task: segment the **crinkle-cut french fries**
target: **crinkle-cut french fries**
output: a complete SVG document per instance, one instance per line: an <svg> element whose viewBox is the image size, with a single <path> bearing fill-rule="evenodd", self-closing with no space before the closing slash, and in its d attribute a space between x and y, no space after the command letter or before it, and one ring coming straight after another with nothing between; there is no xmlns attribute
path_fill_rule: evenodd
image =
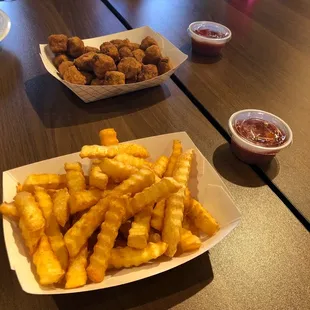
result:
<svg viewBox="0 0 310 310"><path fill-rule="evenodd" d="M126 214L125 218L126 220L130 218L142 210L145 206L156 203L162 199L164 199L176 192L181 188L180 184L172 178L163 178L160 182L152 184L152 185L146 188L141 192L137 193L130 201L126 209Z"/></svg>
<svg viewBox="0 0 310 310"><path fill-rule="evenodd" d="M60 226L64 227L69 218L70 213L69 210L69 200L70 196L67 188L65 188L57 191L53 196L53 212L56 218L56 219Z"/></svg>
<svg viewBox="0 0 310 310"><path fill-rule="evenodd" d="M82 166L79 162L74 162L76 163L65 163L64 167L66 171L66 175L67 185L70 194L81 191L86 189L86 183L83 171Z"/></svg>
<svg viewBox="0 0 310 310"><path fill-rule="evenodd" d="M200 236L200 234L199 230L196 226L191 218L189 218L189 216L184 214L183 219L182 227L188 230L194 235L198 237Z"/></svg>
<svg viewBox="0 0 310 310"><path fill-rule="evenodd" d="M101 145L105 146L116 145L120 142L119 141L117 138L117 134L114 128L107 128L100 131L99 134Z"/></svg>
<svg viewBox="0 0 310 310"><path fill-rule="evenodd" d="M53 212L53 204L52 200L50 196L45 189L40 187L35 187L35 197L37 201L45 219L46 220L45 233L48 238L52 249L54 253L58 259L63 269L66 270L68 266L68 252L66 246L64 242L62 233L61 233L59 225Z"/></svg>
<svg viewBox="0 0 310 310"><path fill-rule="evenodd" d="M26 227L28 231L33 232L38 231L44 229L45 223L45 221L41 211L38 204L32 194L28 192L21 192L17 193L14 199L17 210L20 216L23 220L23 222Z"/></svg>
<svg viewBox="0 0 310 310"><path fill-rule="evenodd" d="M219 229L219 225L215 219L212 216L197 200L193 199L192 199L188 214L189 218L194 222L195 226L201 230L203 232L210 236L214 235Z"/></svg>
<svg viewBox="0 0 310 310"><path fill-rule="evenodd" d="M33 256L33 262L36 267L37 273L39 277L39 281L41 285L48 285L59 282L59 281L63 276L65 272L61 267L60 263L57 258L55 254L54 254L50 245L47 237L43 234L41 238L37 249Z"/></svg>
<svg viewBox="0 0 310 310"><path fill-rule="evenodd" d="M96 283L103 281L105 274L109 261L110 253L112 249L124 216L125 212L125 206L123 198L119 198L111 201L109 208L105 215L105 220L101 226L101 230L98 236L97 242L94 248L94 251L90 258L90 262L87 268L87 272L89 279Z"/></svg>
<svg viewBox="0 0 310 310"><path fill-rule="evenodd" d="M106 189L108 182L108 176L104 173L102 171L99 166L95 165L93 165L89 175L89 185L92 187L98 188L98 189L102 190Z"/></svg>
<svg viewBox="0 0 310 310"><path fill-rule="evenodd" d="M185 216L188 212L191 202L192 196L191 198L191 193L188 187L185 190L184 206L184 214Z"/></svg>
<svg viewBox="0 0 310 310"><path fill-rule="evenodd" d="M149 235L149 242L151 242L156 243L161 242L161 236L160 234L155 232L151 232Z"/></svg>
<svg viewBox="0 0 310 310"><path fill-rule="evenodd" d="M153 167L152 163L151 163L146 160L142 158L136 157L135 156L124 153L120 154L118 154L114 159L125 164L135 167L139 169L145 166L151 168Z"/></svg>
<svg viewBox="0 0 310 310"><path fill-rule="evenodd" d="M164 199L162 200L160 200L155 206L152 213L151 222L151 227L159 231L162 231L164 220L165 212L166 200Z"/></svg>
<svg viewBox="0 0 310 310"><path fill-rule="evenodd" d="M70 208L70 213L73 214L88 209L96 204L102 197L102 193L103 192L98 189L89 189L91 190L86 190L74 193L70 196L70 204L69 202Z"/></svg>
<svg viewBox="0 0 310 310"><path fill-rule="evenodd" d="M179 156L181 155L182 151L182 146L181 141L177 140L173 140L173 148L171 156L169 157L169 161L167 167L167 168L164 174L165 177L172 177L175 166L176 163Z"/></svg>
<svg viewBox="0 0 310 310"><path fill-rule="evenodd" d="M127 243L127 245L133 248L140 249L142 249L146 247L148 242L150 226L150 222L153 209L153 204L151 204L142 209L141 211L134 216L134 220L130 229L129 232Z"/></svg>
<svg viewBox="0 0 310 310"><path fill-rule="evenodd" d="M24 191L33 192L35 186L39 186L44 188L47 189L57 189L62 188L66 186L66 175L50 174L30 174L26 179L22 187L23 192Z"/></svg>
<svg viewBox="0 0 310 310"><path fill-rule="evenodd" d="M121 225L119 231L123 237L123 238L127 239L129 234L130 228L131 230L131 225L132 225L131 221L127 221Z"/></svg>
<svg viewBox="0 0 310 310"><path fill-rule="evenodd" d="M193 156L193 149L190 149L180 155L175 165L175 168L173 172L173 178L181 184L185 186L187 186L191 169L191 167Z"/></svg>
<svg viewBox="0 0 310 310"><path fill-rule="evenodd" d="M111 198L107 197L100 200L96 205L92 207L71 227L64 236L64 240L68 250L70 257L75 257L91 235L101 224L104 220L106 212L109 206L110 199Z"/></svg>
<svg viewBox="0 0 310 310"><path fill-rule="evenodd" d="M25 224L24 218L20 218L19 221L19 226L21 233L22 236L25 242L26 247L28 248L30 256L31 255L33 255L36 249L41 237L44 230L43 228L39 230L35 231L29 231Z"/></svg>
<svg viewBox="0 0 310 310"><path fill-rule="evenodd" d="M141 191L145 188L151 185L155 182L155 176L154 172L147 168L142 168L136 173L132 174L129 178L125 180L120 184L114 188L111 192L104 192L103 196L108 196L106 195L112 196L119 197L123 195L130 194L135 194Z"/></svg>
<svg viewBox="0 0 310 310"><path fill-rule="evenodd" d="M114 181L119 183L127 179L133 174L138 172L138 169L135 167L113 159L105 158L104 158L101 163L100 165L101 171Z"/></svg>
<svg viewBox="0 0 310 310"><path fill-rule="evenodd" d="M179 248L181 253L192 251L199 249L201 245L201 241L200 238L195 235L192 234L191 231L188 230L184 228L181 228L181 236L180 241L178 245Z"/></svg>
<svg viewBox="0 0 310 310"><path fill-rule="evenodd" d="M82 158L106 158L104 157L112 158L119 154L124 153L138 157L145 158L149 157L149 154L146 148L140 145L136 144L124 143L126 144L122 144L108 147L96 145L87 145L83 146L79 156Z"/></svg>
<svg viewBox="0 0 310 310"><path fill-rule="evenodd" d="M167 248L167 244L163 242L153 243L149 242L146 248L142 249L136 249L129 247L119 248L115 248L111 250L111 254L109 260L109 269L115 268L117 269L122 268L126 268L135 266L139 266L163 255Z"/></svg>
<svg viewBox="0 0 310 310"><path fill-rule="evenodd" d="M153 165L153 167L152 167L154 171L157 175L157 176L161 178L164 174L167 168L169 160L168 157L163 155L164 156L160 156Z"/></svg>
<svg viewBox="0 0 310 310"><path fill-rule="evenodd" d="M87 281L87 274L86 270L88 253L87 244L83 246L83 247L77 256L71 259L70 262L68 270L66 274L66 279L65 288L67 289L80 287L85 285Z"/></svg>
<svg viewBox="0 0 310 310"><path fill-rule="evenodd" d="M0 213L4 215L14 219L18 219L19 218L19 214L17 209L14 203L14 202L9 203L3 202L0 206Z"/></svg>

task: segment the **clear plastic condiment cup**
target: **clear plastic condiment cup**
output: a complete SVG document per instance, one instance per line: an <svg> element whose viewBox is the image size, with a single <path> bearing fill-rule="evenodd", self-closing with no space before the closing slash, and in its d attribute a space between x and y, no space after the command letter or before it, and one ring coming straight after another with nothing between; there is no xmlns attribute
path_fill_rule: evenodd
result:
<svg viewBox="0 0 310 310"><path fill-rule="evenodd" d="M268 164L274 157L277 153L291 145L293 141L293 134L291 129L287 123L280 118L273 114L261 110L249 109L241 110L233 114L230 118L228 123L230 136L231 136L231 149L234 154L241 160L246 163L251 164ZM239 135L235 128L237 122L248 119L261 119L273 124L278 128L284 133L286 137L283 143L278 146L268 147L257 145L253 143Z"/></svg>

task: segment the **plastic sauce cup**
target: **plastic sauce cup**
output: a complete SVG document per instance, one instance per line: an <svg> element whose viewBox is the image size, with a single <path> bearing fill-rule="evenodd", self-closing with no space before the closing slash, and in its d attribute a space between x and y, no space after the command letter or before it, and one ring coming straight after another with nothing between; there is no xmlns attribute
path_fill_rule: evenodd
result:
<svg viewBox="0 0 310 310"><path fill-rule="evenodd" d="M234 154L242 161L248 164L268 164L274 157L278 152L284 149L292 144L293 140L293 135L291 130L287 123L278 117L270 113L260 110L246 109L248 110L241 110L233 114L230 118L228 124L231 137L231 149ZM241 136L237 131L235 126L238 121L248 120L246 119L261 119L266 121L271 124L275 125L286 137L283 143L277 146L270 147L268 146L261 146L256 144Z"/></svg>
<svg viewBox="0 0 310 310"><path fill-rule="evenodd" d="M221 24L209 21L197 21L190 24L187 31L191 38L193 51L199 54L206 56L215 56L219 55L222 49L225 45L231 38L231 33L230 29ZM210 32L211 35L206 35L208 36L197 34L197 32L202 32L205 31Z"/></svg>

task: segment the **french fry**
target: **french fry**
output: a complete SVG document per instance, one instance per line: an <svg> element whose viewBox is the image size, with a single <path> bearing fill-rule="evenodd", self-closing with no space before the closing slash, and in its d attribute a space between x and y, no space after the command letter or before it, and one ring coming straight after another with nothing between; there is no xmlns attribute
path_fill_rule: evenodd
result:
<svg viewBox="0 0 310 310"><path fill-rule="evenodd" d="M151 163L146 160L142 158L137 157L124 153L116 155L114 159L125 164L141 169L143 167L147 167L151 168L153 166L152 163Z"/></svg>
<svg viewBox="0 0 310 310"><path fill-rule="evenodd" d="M87 268L87 272L89 279L96 283L103 281L105 274L106 270L108 266L110 254L112 249L125 213L125 209L124 198L112 200L109 208L105 216L105 220L101 226L101 230L98 236L97 242L94 248L94 251L90 258L90 262Z"/></svg>
<svg viewBox="0 0 310 310"><path fill-rule="evenodd" d="M146 148L140 145L136 144L132 144L126 143L128 144L123 144L106 147L105 146L93 145L87 145L83 146L79 156L82 158L106 158L104 157L112 158L119 154L124 153L138 157L145 158L149 157L149 154Z"/></svg>
<svg viewBox="0 0 310 310"><path fill-rule="evenodd" d="M169 160L168 157L164 156L160 156L156 161L152 167L154 171L157 175L157 176L161 178L164 174L167 168Z"/></svg>
<svg viewBox="0 0 310 310"><path fill-rule="evenodd" d="M191 199L192 199L190 190L187 187L185 190L184 206L184 214L187 214L191 203Z"/></svg>
<svg viewBox="0 0 310 310"><path fill-rule="evenodd" d="M182 187L179 183L172 178L163 178L160 182L152 184L152 185L146 188L142 192L138 192L130 201L126 209L126 214L125 218L126 220L130 218L140 211L146 206L157 202L168 197L172 194L178 191Z"/></svg>
<svg viewBox="0 0 310 310"><path fill-rule="evenodd" d="M183 220L182 227L188 230L194 235L198 237L200 236L199 230L196 226L191 218L189 218L189 216L184 214Z"/></svg>
<svg viewBox="0 0 310 310"><path fill-rule="evenodd" d="M129 194L133 194L137 193L141 191L145 188L151 185L155 182L155 176L154 172L147 168L143 168L133 174L127 179L117 186L110 192L105 191L103 195L115 196L119 197L123 195Z"/></svg>
<svg viewBox="0 0 310 310"><path fill-rule="evenodd" d="M68 270L66 274L66 281L65 288L67 289L80 287L85 285L87 281L87 271L86 273L87 259L88 254L87 243L81 250L77 256L71 259Z"/></svg>
<svg viewBox="0 0 310 310"><path fill-rule="evenodd" d="M162 231L164 220L165 212L166 200L164 199L162 200L160 200L155 206L152 213L151 222L151 227L159 231Z"/></svg>
<svg viewBox="0 0 310 310"><path fill-rule="evenodd" d="M92 187L98 188L98 189L102 190L106 189L108 182L108 176L104 173L102 171L99 166L95 166L97 165L93 166L90 172L89 179L89 185Z"/></svg>
<svg viewBox="0 0 310 310"><path fill-rule="evenodd" d="M90 190L86 190L78 192L75 193L70 196L70 213L73 214L87 209L95 205L102 197L102 193L100 190L96 189L92 189Z"/></svg>
<svg viewBox="0 0 310 310"><path fill-rule="evenodd" d="M161 236L160 234L155 232L151 232L149 235L149 242L151 242L156 243L161 242Z"/></svg>
<svg viewBox="0 0 310 310"><path fill-rule="evenodd" d="M16 191L17 193L23 191L23 185L19 183L17 183L16 187Z"/></svg>
<svg viewBox="0 0 310 310"><path fill-rule="evenodd" d="M47 237L43 234L40 240L39 245L36 251L33 256L33 262L36 267L37 273L39 277L39 281L41 285L48 285L59 282L59 280L64 276L64 271L61 267L60 263L55 255L52 250Z"/></svg>
<svg viewBox="0 0 310 310"><path fill-rule="evenodd" d="M27 177L22 187L23 192L24 191L33 192L35 186L39 186L44 188L47 189L57 189L65 187L66 183L66 176L64 175L52 174L32 174Z"/></svg>
<svg viewBox="0 0 310 310"><path fill-rule="evenodd" d="M63 269L66 270L68 266L68 252L66 246L64 242L62 233L61 233L59 225L53 212L53 204L52 200L50 196L45 189L40 187L35 187L35 197L37 201L45 219L46 220L45 233L48 238L52 249L54 253L58 259Z"/></svg>
<svg viewBox="0 0 310 310"><path fill-rule="evenodd" d="M101 171L105 174L115 182L121 182L127 179L133 174L138 172L137 168L116 160L107 158L104 158L101 163L100 165Z"/></svg>
<svg viewBox="0 0 310 310"><path fill-rule="evenodd" d="M70 196L68 191L67 188L66 188L58 190L54 195L53 198L53 212L56 218L56 219L60 226L64 227L69 218L69 213L70 215L69 208L69 200Z"/></svg>
<svg viewBox="0 0 310 310"><path fill-rule="evenodd" d="M131 221L127 221L121 225L119 231L124 238L127 239L132 225Z"/></svg>
<svg viewBox="0 0 310 310"><path fill-rule="evenodd" d="M14 219L18 219L19 218L19 214L17 209L14 203L14 202L9 203L3 202L0 206L0 212L1 214L9 217Z"/></svg>
<svg viewBox="0 0 310 310"><path fill-rule="evenodd" d="M44 229L45 223L45 221L41 211L39 207L32 194L28 192L21 192L17 193L14 199L17 210L20 215L21 218L23 218L23 222L29 232L33 232L38 231Z"/></svg>
<svg viewBox="0 0 310 310"><path fill-rule="evenodd" d="M88 239L92 234L101 224L104 221L105 215L109 205L110 199L109 197L102 199L94 206L89 209L67 232L64 237L64 240L68 250L70 257L75 257L86 243Z"/></svg>
<svg viewBox="0 0 310 310"><path fill-rule="evenodd" d="M116 145L120 142L119 141L117 138L117 134L114 128L107 128L102 130L99 132L100 142L101 140L101 145L105 146Z"/></svg>
<svg viewBox="0 0 310 310"><path fill-rule="evenodd" d="M163 242L154 243L150 242L145 249L136 249L129 247L119 248L115 248L111 250L111 254L109 260L109 269L114 268L118 269L122 268L126 268L134 266L139 266L163 255L167 248L167 244Z"/></svg>
<svg viewBox="0 0 310 310"><path fill-rule="evenodd" d="M180 232L182 225L184 210L185 187L187 186L188 181L190 173L193 156L193 150L191 149L184 153L179 156L174 168L173 175L174 179L184 186L176 193L172 195L167 199L166 204L164 223L162 233L163 241L169 245L165 254L170 257L173 257L177 250L177 247L180 240Z"/></svg>
<svg viewBox="0 0 310 310"><path fill-rule="evenodd" d="M150 204L144 208L138 213L135 215L134 220L131 227L129 231L129 237L128 235L127 245L133 248L140 249L142 249L146 247L148 242L150 226L150 222L153 209L153 204Z"/></svg>
<svg viewBox="0 0 310 310"><path fill-rule="evenodd" d="M76 192L82 191L86 189L86 183L84 175L81 164L78 162L74 162L76 163L65 163L67 186L69 190L69 193L72 194Z"/></svg>
<svg viewBox="0 0 310 310"><path fill-rule="evenodd" d="M201 245L201 241L200 238L194 235L188 230L184 228L181 228L181 236L180 241L178 245L179 248L181 253L192 251L199 249Z"/></svg>
<svg viewBox="0 0 310 310"><path fill-rule="evenodd" d="M165 177L172 177L173 172L178 158L181 154L182 152L182 146L181 141L177 140L173 140L173 150L171 156L169 157L169 161L167 167L167 168L164 174Z"/></svg>
<svg viewBox="0 0 310 310"><path fill-rule="evenodd" d="M188 214L189 218L194 222L195 226L201 230L203 232L210 236L214 235L219 229L219 225L215 219L212 216L197 200L193 199L192 198Z"/></svg>

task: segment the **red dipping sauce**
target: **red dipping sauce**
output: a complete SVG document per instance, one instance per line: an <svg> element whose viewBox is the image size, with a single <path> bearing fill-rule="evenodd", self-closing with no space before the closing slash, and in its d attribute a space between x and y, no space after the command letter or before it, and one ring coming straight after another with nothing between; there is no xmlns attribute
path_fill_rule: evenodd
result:
<svg viewBox="0 0 310 310"><path fill-rule="evenodd" d="M224 38L226 35L220 32L211 30L209 29L197 28L199 29L194 30L194 33L199 34L197 35L203 36L209 38L217 39L222 38Z"/></svg>

